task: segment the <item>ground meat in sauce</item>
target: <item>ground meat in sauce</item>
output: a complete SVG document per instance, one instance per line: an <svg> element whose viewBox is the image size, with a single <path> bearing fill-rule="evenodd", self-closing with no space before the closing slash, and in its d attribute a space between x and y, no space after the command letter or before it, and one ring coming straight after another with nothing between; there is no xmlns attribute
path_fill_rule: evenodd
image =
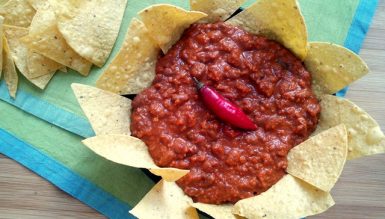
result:
<svg viewBox="0 0 385 219"><path fill-rule="evenodd" d="M191 170L189 174L176 182L194 201L213 204L230 203L259 194L273 185L284 176L287 165L287 153L291 148L305 140L315 130L320 112L320 106L311 89L311 77L302 64L294 55L278 43L259 36L254 36L239 28L220 23L213 24L195 24L186 30L180 41L174 45L167 54L159 59L156 68L156 76L151 87L143 91L134 99L131 128L133 135L143 140L147 145L150 153L156 164L162 167L172 167ZM225 97L239 106L258 126L257 131L244 131L236 129L217 119L202 103L190 76L194 76L206 84L214 88Z"/></svg>

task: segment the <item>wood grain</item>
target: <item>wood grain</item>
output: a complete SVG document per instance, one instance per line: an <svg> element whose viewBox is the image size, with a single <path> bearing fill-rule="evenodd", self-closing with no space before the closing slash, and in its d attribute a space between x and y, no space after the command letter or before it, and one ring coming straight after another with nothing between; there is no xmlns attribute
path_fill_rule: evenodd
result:
<svg viewBox="0 0 385 219"><path fill-rule="evenodd" d="M0 154L0 218L104 218L100 214L71 197L20 165ZM378 155L348 162L341 178L332 192L336 202L335 206L326 213L310 218L343 218L358 219L385 218L385 155ZM385 1L381 0L373 23L362 50L361 55L371 68L371 74L352 85L347 97L369 112L380 124L383 130L385 130L385 37Z"/></svg>
<svg viewBox="0 0 385 219"><path fill-rule="evenodd" d="M0 154L0 218L52 218L105 218L93 210L55 187L45 180L36 175L14 161L7 158Z"/></svg>

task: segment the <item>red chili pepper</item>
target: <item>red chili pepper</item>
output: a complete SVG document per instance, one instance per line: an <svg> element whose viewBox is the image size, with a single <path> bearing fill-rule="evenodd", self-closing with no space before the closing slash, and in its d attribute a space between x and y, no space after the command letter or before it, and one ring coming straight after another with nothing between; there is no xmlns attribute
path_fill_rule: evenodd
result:
<svg viewBox="0 0 385 219"><path fill-rule="evenodd" d="M195 82L198 90L201 96L206 107L210 109L214 114L222 120L238 128L249 130L255 130L257 127L245 113L239 107L227 100L221 95L211 87L207 86L199 81L194 77L192 78Z"/></svg>

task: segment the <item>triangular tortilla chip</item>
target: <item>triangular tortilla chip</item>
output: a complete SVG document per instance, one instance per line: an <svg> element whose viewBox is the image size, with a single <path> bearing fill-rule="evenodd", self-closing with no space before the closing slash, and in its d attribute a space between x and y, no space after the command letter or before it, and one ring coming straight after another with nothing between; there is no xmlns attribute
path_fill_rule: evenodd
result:
<svg viewBox="0 0 385 219"><path fill-rule="evenodd" d="M5 25L4 24L4 29L5 35L9 44L10 51L15 64L19 70L26 78L28 80L33 84L40 88L40 89L44 89L45 87L53 76L56 70L51 73L41 76L33 78L30 78L29 71L27 67L27 61L29 52L27 47L22 43L20 42L20 38L28 34L28 30L27 28Z"/></svg>
<svg viewBox="0 0 385 219"><path fill-rule="evenodd" d="M119 31L125 8L126 8L127 0L99 0L77 1L68 1L64 6L68 8L63 9L63 1L59 0L53 6L56 12L59 30L67 42L78 54L99 67L103 66L110 54L117 37Z"/></svg>
<svg viewBox="0 0 385 219"><path fill-rule="evenodd" d="M290 151L288 155L288 167L286 171L290 174L326 192L330 192L341 174L347 158L347 151L348 147L347 136L345 125L340 125L322 132L314 136L292 149Z"/></svg>
<svg viewBox="0 0 385 219"><path fill-rule="evenodd" d="M194 11L187 11L181 8L172 5L163 4L153 5L139 12L139 16L143 22L153 38L158 44L165 54L171 47L174 44L179 40L184 30L188 28L190 25L207 16L205 13Z"/></svg>
<svg viewBox="0 0 385 219"><path fill-rule="evenodd" d="M4 23L9 25L13 25L23 27L27 27L31 24L32 19L36 12L34 8L29 4L27 0L9 0L9 1L0 7L0 15L4 17L5 18Z"/></svg>
<svg viewBox="0 0 385 219"><path fill-rule="evenodd" d="M329 95L322 96L320 104L322 109L321 111L320 120L316 132L317 133L340 124L345 124L348 134L348 159L352 159L381 153L385 153L385 136L377 122L368 114L366 112L350 101L346 99Z"/></svg>
<svg viewBox="0 0 385 219"><path fill-rule="evenodd" d="M28 71L27 66L27 58L28 50L23 43L21 43L19 39L24 36L28 35L28 28L19 27L15 26L4 25L4 34L7 39L7 40L10 50L12 57L17 67L22 74L26 76Z"/></svg>
<svg viewBox="0 0 385 219"><path fill-rule="evenodd" d="M28 73L27 78L31 79L39 77L45 75L49 74L51 75L59 69L64 66L42 55L35 51L29 49L27 59ZM30 0L31 5L38 10L37 15L33 19L31 25L29 29L29 34L39 33L41 27L45 22L45 18L52 17L52 13L48 13L47 17L43 16L41 10L48 10L49 6L47 0ZM40 77L43 78L49 78L48 77Z"/></svg>
<svg viewBox="0 0 385 219"><path fill-rule="evenodd" d="M9 94L13 99L14 97L15 99L17 90L18 84L18 77L15 66L13 60L5 35L3 35L3 70L4 78L8 88Z"/></svg>
<svg viewBox="0 0 385 219"><path fill-rule="evenodd" d="M183 192L176 184L172 182L167 182L162 180L156 184L144 197L130 212L130 213L139 218L144 219L150 219L154 218L161 219L198 219L199 217L197 212L195 208L191 207L190 204L192 202L191 198L187 197Z"/></svg>
<svg viewBox="0 0 385 219"><path fill-rule="evenodd" d="M44 9L38 10L34 18L34 25L31 30L28 36L21 38L22 42L26 44L28 48L40 54L61 64L69 67L77 71L84 76L88 75L92 64L80 56L68 45L63 37L59 31L57 27L56 19L54 13L49 9Z"/></svg>
<svg viewBox="0 0 385 219"><path fill-rule="evenodd" d="M322 191L290 175L286 175L268 190L260 195L238 201L235 205L232 212L239 215L247 218L262 219L279 219L283 218L288 219L296 219L322 213L335 204L330 194Z"/></svg>
<svg viewBox="0 0 385 219"><path fill-rule="evenodd" d="M79 84L72 84L71 86L80 105L83 111L89 120L93 129L97 135L112 134L123 134L130 135L130 124L131 104L131 100L127 98L93 87L85 85Z"/></svg>
<svg viewBox="0 0 385 219"><path fill-rule="evenodd" d="M246 0L230 0L226 1L220 0L190 0L190 2L191 10L198 11L200 11L207 14L208 16L209 17L202 19L208 23L212 23L220 21L224 21L230 17Z"/></svg>
<svg viewBox="0 0 385 219"><path fill-rule="evenodd" d="M123 46L112 62L101 76L96 83L97 87L119 94L136 94L149 87L155 76L155 65L160 50L149 34L143 23L134 18L131 22L127 32Z"/></svg>
<svg viewBox="0 0 385 219"><path fill-rule="evenodd" d="M296 0L259 0L239 14L230 19L226 23L238 26L254 34L260 34L279 42L294 53L298 57L303 60L307 55L307 32L305 23L298 4Z"/></svg>
<svg viewBox="0 0 385 219"><path fill-rule="evenodd" d="M333 94L347 86L353 82L367 74L369 71L367 64L357 55L353 52L341 46L330 43L320 42L313 42L309 44L309 50L308 55L304 61L307 69L312 75L313 87L314 92L319 96L323 94Z"/></svg>
<svg viewBox="0 0 385 219"><path fill-rule="evenodd" d="M37 77L36 78L28 79L30 82L39 88L43 90L45 89L48 84L55 74L55 72L48 74Z"/></svg>
<svg viewBox="0 0 385 219"><path fill-rule="evenodd" d="M233 205L229 204L223 204L219 205L200 203L193 203L192 206L209 215L214 218L219 219L241 219L242 217L235 215L232 213Z"/></svg>
<svg viewBox="0 0 385 219"><path fill-rule="evenodd" d="M83 141L85 145L97 154L111 161L121 164L133 167L140 168L145 168L150 170L154 174L161 176L164 180L169 181L175 181L187 174L190 170L184 170L173 168L161 168L156 165L152 159L144 142L137 138L132 137L127 135L100 135L95 137L89 138Z"/></svg>
<svg viewBox="0 0 385 219"><path fill-rule="evenodd" d="M40 77L48 74L51 75L57 71L59 69L63 67L64 66L40 54L33 50L28 49L27 62L28 71L26 72L28 73L27 78L32 79Z"/></svg>

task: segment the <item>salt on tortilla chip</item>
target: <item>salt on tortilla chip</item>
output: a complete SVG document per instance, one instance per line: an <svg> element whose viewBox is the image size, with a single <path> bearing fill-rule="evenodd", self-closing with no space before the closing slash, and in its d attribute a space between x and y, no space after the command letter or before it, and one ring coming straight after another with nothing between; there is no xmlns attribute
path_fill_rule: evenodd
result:
<svg viewBox="0 0 385 219"><path fill-rule="evenodd" d="M233 214L232 211L233 205L229 204L224 204L218 205L202 203L193 203L192 206L209 215L214 218L219 219L241 219L242 217Z"/></svg>
<svg viewBox="0 0 385 219"><path fill-rule="evenodd" d="M230 17L246 0L230 0L226 1L220 0L190 0L190 4L191 10L204 12L208 15L207 18L202 19L206 22L211 23L212 23L220 21L224 21Z"/></svg>
<svg viewBox="0 0 385 219"><path fill-rule="evenodd" d="M188 28L190 25L207 16L207 14L201 12L195 11L187 11L181 8L172 5L162 4L157 4L146 8L138 13L141 19L149 31L151 36L158 44L165 54L171 47L174 44L179 40L184 30Z"/></svg>
<svg viewBox="0 0 385 219"><path fill-rule="evenodd" d="M71 86L78 101L83 111L87 117L90 122L93 129L97 135L112 134L123 134L130 135L130 123L131 105L131 101L127 98L93 87L87 85L77 84L73 83Z"/></svg>
<svg viewBox="0 0 385 219"><path fill-rule="evenodd" d="M155 65L160 50L149 34L143 23L134 18L129 27L122 47L112 62L101 76L96 83L97 87L119 94L136 94L149 87L155 76Z"/></svg>
<svg viewBox="0 0 385 219"><path fill-rule="evenodd" d="M118 35L123 16L126 6L128 0L100 0L78 1L68 1L64 6L69 7L63 10L63 1L54 1L57 3L51 6L55 8L58 24L58 28L68 44L75 51L81 56L97 66L102 67L106 61L110 54Z"/></svg>
<svg viewBox="0 0 385 219"><path fill-rule="evenodd" d="M288 155L288 166L286 171L290 174L326 192L330 192L334 186L342 172L345 163L347 158L347 151L348 147L347 136L345 125L341 124L320 133L314 136L292 149L290 151Z"/></svg>
<svg viewBox="0 0 385 219"><path fill-rule="evenodd" d="M8 88L9 94L13 99L14 97L15 99L17 90L18 84L18 77L14 63L12 57L8 44L6 37L3 34L3 70L4 78Z"/></svg>
<svg viewBox="0 0 385 219"><path fill-rule="evenodd" d="M132 214L138 218L147 219L153 218L162 219L198 219L199 217L197 212L195 208L191 207L190 204L192 202L191 198L187 197L179 187L173 182L167 182L162 180L156 184L144 197L130 212Z"/></svg>
<svg viewBox="0 0 385 219"><path fill-rule="evenodd" d="M5 18L4 23L5 24L23 27L27 27L29 26L36 11L35 10L28 2L27 0L9 0L8 2L1 6L0 7L0 15L4 17Z"/></svg>
<svg viewBox="0 0 385 219"><path fill-rule="evenodd" d="M323 95L320 104L322 109L321 111L320 120L316 132L317 133L343 123L346 127L348 135L348 159L352 159L381 153L385 153L385 136L377 122L367 113L352 102L344 98L337 97L330 95Z"/></svg>
<svg viewBox="0 0 385 219"><path fill-rule="evenodd" d="M68 45L58 29L56 21L55 15L49 8L45 10L38 10L34 18L34 22L31 28L29 35L22 38L22 42L26 44L28 48L40 54L61 64L69 67L77 71L84 76L88 75L92 64L80 56Z"/></svg>
<svg viewBox="0 0 385 219"><path fill-rule="evenodd" d="M308 55L304 61L307 69L312 74L313 86L314 92L319 96L322 94L333 94L365 75L370 71L366 63L356 54L348 49L341 46L330 43L320 42L311 42L309 45Z"/></svg>
<svg viewBox="0 0 385 219"><path fill-rule="evenodd" d="M322 191L290 175L286 175L268 190L260 195L238 201L234 206L232 213L248 218L263 219L277 218L296 219L306 217L324 212L335 204L330 194Z"/></svg>
<svg viewBox="0 0 385 219"><path fill-rule="evenodd" d="M259 0L249 7L226 22L233 25L238 26L254 34L260 34L279 42L294 53L298 57L303 60L307 55L307 32L305 23L298 4L296 0Z"/></svg>
<svg viewBox="0 0 385 219"><path fill-rule="evenodd" d="M154 174L161 176L164 180L169 181L175 181L187 174L190 170L184 170L173 168L162 168L157 166L154 162L148 151L147 147L144 142L137 138L127 135L98 135L98 136L90 138L83 140L83 144L84 144L93 151L97 154L113 162L133 167L140 168L145 168L150 170Z"/></svg>

